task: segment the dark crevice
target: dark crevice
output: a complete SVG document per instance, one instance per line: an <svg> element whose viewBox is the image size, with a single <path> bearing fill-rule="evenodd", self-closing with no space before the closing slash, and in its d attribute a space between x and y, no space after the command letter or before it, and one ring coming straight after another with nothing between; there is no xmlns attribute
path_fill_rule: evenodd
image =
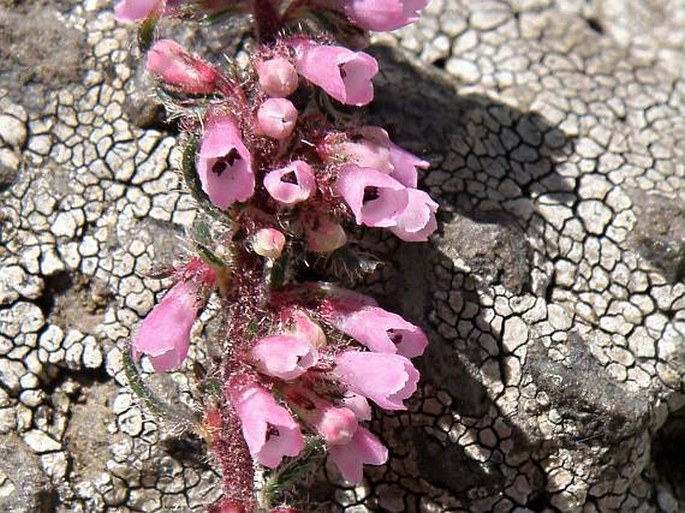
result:
<svg viewBox="0 0 685 513"><path fill-rule="evenodd" d="M602 35L605 33L604 27L602 25L596 18L587 18L586 21L589 27L595 32Z"/></svg>
<svg viewBox="0 0 685 513"><path fill-rule="evenodd" d="M42 294L36 301L37 306L40 308L45 317L49 317L54 309L56 302L56 296L63 294L72 287L73 287L74 283L72 276L67 271L61 271L44 278L44 288Z"/></svg>

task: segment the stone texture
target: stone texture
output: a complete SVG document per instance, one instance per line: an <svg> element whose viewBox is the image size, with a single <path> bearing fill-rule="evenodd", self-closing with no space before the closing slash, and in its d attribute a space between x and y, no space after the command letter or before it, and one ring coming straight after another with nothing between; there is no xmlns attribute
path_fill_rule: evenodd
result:
<svg viewBox="0 0 685 513"><path fill-rule="evenodd" d="M370 118L387 126L394 140L432 162L422 182L441 205L441 228L431 245L388 244L387 264L372 287L381 301L427 327L432 343L422 362L423 385L410 410L376 418L372 425L393 449L389 465L368 471L365 485L351 489L324 468L328 481L309 486L306 494L325 511L615 512L676 512L685 509L685 472L682 465L685 350L684 230L685 178L682 167L685 127L684 42L685 10L679 1L433 0L420 24L378 38L388 45L374 48L383 68ZM0 218L0 509L11 511L200 511L220 495L218 477L198 440L179 431L174 423L145 413L123 387L122 356L132 326L148 311L164 283L144 276L151 268L172 260L175 240L193 220L194 205L179 192L172 138L159 123L158 110L145 102L146 86L130 55L132 31L113 22L109 3L94 2L0 7L0 72ZM180 374L150 378L153 386L192 407L191 382Z"/></svg>

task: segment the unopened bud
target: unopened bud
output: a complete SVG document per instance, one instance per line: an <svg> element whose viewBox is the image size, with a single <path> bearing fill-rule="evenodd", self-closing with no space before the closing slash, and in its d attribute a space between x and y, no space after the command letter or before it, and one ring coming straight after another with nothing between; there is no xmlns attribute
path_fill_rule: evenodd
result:
<svg viewBox="0 0 685 513"><path fill-rule="evenodd" d="M283 140L290 136L294 129L298 114L296 108L289 100L282 98L270 98L263 103L259 108L257 112L257 122L259 130L263 134L278 140Z"/></svg>
<svg viewBox="0 0 685 513"><path fill-rule="evenodd" d="M279 231L272 228L265 228L260 230L253 236L252 246L255 253L268 258L277 258L281 255L285 242L285 236Z"/></svg>
<svg viewBox="0 0 685 513"><path fill-rule="evenodd" d="M271 59L259 62L255 64L255 68L258 74L259 80L259 84L266 94L272 97L285 97L290 95L297 89L298 83L298 75L296 69L286 58L280 57L276 57Z"/></svg>
<svg viewBox="0 0 685 513"><path fill-rule="evenodd" d="M195 94L208 94L214 92L219 74L212 65L187 51L184 47L174 41L167 39L156 41L147 54L146 67L148 71L156 75L163 81L170 85L175 86L188 93Z"/></svg>

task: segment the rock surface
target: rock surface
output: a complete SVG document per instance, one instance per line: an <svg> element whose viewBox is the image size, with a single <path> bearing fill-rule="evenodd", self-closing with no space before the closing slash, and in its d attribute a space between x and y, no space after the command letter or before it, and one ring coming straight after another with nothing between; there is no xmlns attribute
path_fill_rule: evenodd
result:
<svg viewBox="0 0 685 513"><path fill-rule="evenodd" d="M346 506L347 511L596 512L675 512L685 510L685 397L683 393L685 366L685 59L685 9L678 0L433 0L421 22L382 40L375 50L383 70L371 116L388 126L394 139L433 163L422 184L441 204L441 230L430 245L400 245L390 258L395 277L377 284L381 300L428 328L432 345L421 363L424 385L409 411L377 418L372 425L393 448L389 465L368 471L366 485L350 489L338 484L310 488L324 512ZM172 136L159 130L154 108L145 111L141 129L131 122L130 92L141 89L131 55L131 31L112 21L109 4L95 0L0 7L0 31L6 44L0 51L0 507L4 511L198 511L219 496L218 476L196 440L142 410L123 385L122 356L131 328L151 307L163 282L143 277L153 267L173 260L174 239L194 220L193 200L179 193ZM192 406L191 384L181 375L155 377L160 388L178 390L178 399ZM195 334L201 352L201 325Z"/></svg>

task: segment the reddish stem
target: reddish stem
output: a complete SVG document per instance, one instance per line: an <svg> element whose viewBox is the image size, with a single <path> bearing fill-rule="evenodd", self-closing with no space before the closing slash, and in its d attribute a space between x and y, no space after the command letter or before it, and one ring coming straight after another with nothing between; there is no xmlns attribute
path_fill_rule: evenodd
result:
<svg viewBox="0 0 685 513"><path fill-rule="evenodd" d="M252 12L255 22L258 43L263 44L273 43L276 39L281 28L281 17L274 4L274 0L252 0L251 4Z"/></svg>

